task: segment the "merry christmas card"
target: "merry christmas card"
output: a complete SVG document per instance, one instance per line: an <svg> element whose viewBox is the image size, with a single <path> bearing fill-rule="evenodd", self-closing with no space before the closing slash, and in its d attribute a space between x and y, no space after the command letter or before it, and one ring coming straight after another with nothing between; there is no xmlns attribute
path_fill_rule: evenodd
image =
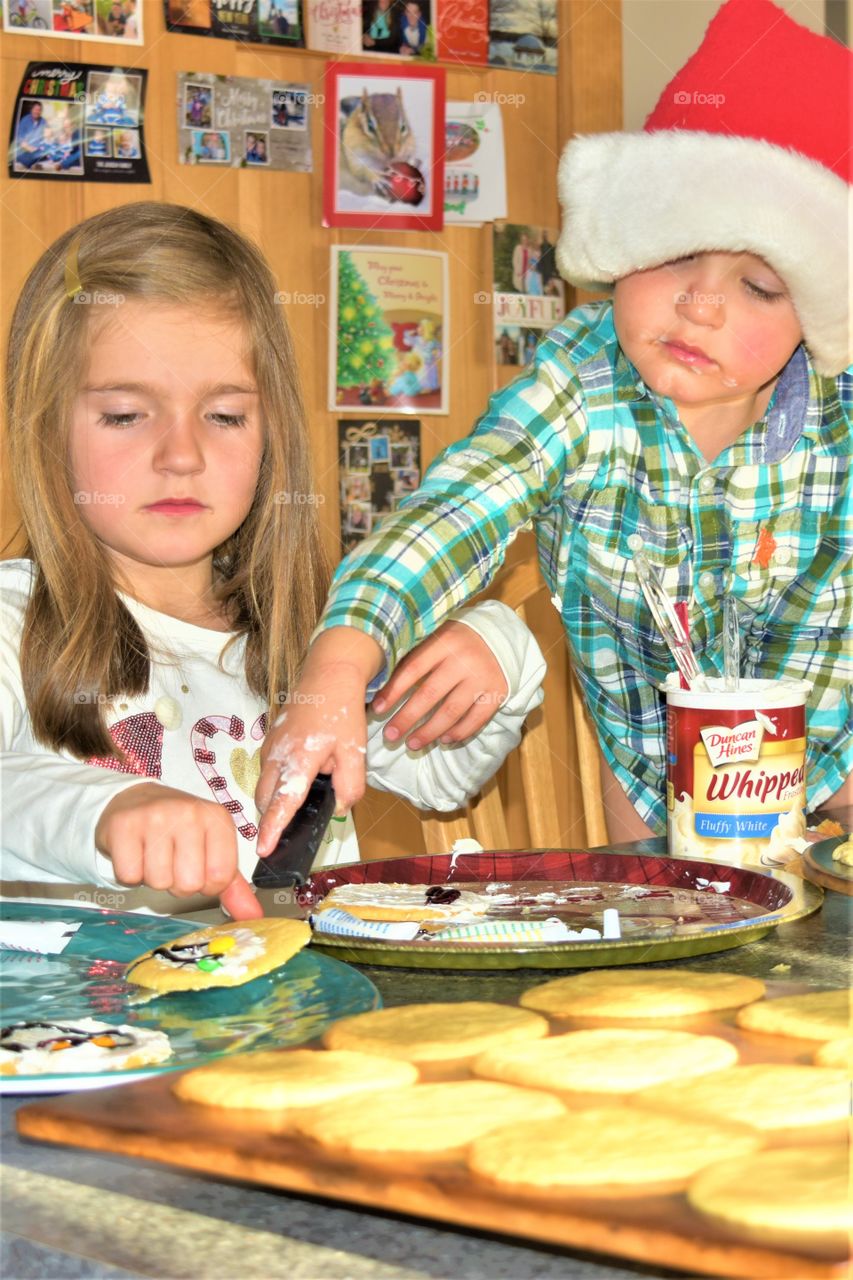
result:
<svg viewBox="0 0 853 1280"><path fill-rule="evenodd" d="M440 252L354 245L332 247L331 332L329 382L329 408L338 411L445 414L449 412L447 347L447 255Z"/></svg>

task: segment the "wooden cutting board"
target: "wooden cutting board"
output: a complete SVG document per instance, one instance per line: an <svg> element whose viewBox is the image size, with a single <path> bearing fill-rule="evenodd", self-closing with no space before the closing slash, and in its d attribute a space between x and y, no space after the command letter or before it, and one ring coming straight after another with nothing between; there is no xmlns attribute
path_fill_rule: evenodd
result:
<svg viewBox="0 0 853 1280"><path fill-rule="evenodd" d="M417 1163L335 1155L286 1130L286 1120L277 1133L269 1115L248 1111L224 1111L181 1102L171 1093L172 1075L113 1089L79 1093L26 1105L17 1112L18 1130L27 1137L154 1160L204 1173L430 1219L467 1228L512 1235L577 1251L594 1251L719 1277L748 1277L763 1280L839 1280L848 1274L845 1260L830 1252L801 1253L736 1241L693 1212L683 1195L549 1199L532 1193L521 1197L478 1183L459 1161L430 1160ZM677 1022L684 1029L723 1035L739 1044L742 1061L809 1061L815 1045L740 1032L729 1017L702 1017ZM562 1022L557 1030L570 1030L592 1022Z"/></svg>

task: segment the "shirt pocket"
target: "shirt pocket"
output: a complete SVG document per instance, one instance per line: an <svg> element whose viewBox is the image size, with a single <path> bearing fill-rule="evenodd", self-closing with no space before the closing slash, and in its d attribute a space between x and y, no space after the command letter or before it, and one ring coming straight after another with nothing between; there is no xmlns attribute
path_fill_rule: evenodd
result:
<svg viewBox="0 0 853 1280"><path fill-rule="evenodd" d="M740 602L748 608L758 623L781 624L789 627L806 626L817 629L830 625L837 602L835 592L826 589L832 575L831 562L841 547L833 548L829 516L822 511L797 510L776 513L762 520L739 520L732 523L732 586Z"/></svg>

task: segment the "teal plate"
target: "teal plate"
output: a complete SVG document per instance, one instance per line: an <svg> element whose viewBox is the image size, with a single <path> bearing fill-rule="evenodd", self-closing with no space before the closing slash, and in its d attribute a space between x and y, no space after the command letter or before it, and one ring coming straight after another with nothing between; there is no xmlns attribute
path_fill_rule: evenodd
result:
<svg viewBox="0 0 853 1280"><path fill-rule="evenodd" d="M275 971L234 988L180 993L137 1004L139 989L124 982L125 965L140 954L200 927L198 922L111 911L84 906L55 906L7 902L0 905L0 918L18 921L33 920L81 922L81 927L60 955L47 956L10 950L0 950L0 1003L3 1025L18 1021L60 1021L89 1016L112 1024L130 1024L166 1032L173 1048L172 1058L153 1067L103 1072L0 1076L0 1093L48 1093L104 1087L200 1065L219 1056L245 1051L295 1046L314 1039L337 1019L381 1007L381 999L374 985L361 973L337 959L304 950Z"/></svg>
<svg viewBox="0 0 853 1280"><path fill-rule="evenodd" d="M841 837L835 837L810 845L807 850L808 858L815 863L818 868L827 874L844 881L853 882L853 867L833 859L832 854L838 846L851 838L849 834Z"/></svg>

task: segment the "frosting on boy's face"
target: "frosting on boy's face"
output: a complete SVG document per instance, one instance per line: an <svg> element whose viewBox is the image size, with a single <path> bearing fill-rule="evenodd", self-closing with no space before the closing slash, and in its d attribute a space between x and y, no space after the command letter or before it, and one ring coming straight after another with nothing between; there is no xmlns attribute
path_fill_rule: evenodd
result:
<svg viewBox="0 0 853 1280"><path fill-rule="evenodd" d="M670 262L659 267L630 274L616 283L614 294L614 322L621 347L651 391L672 398L689 429L691 416L716 407L743 408L744 427L764 412L777 377L802 339L801 326L782 279L760 258L746 253L708 252Z"/></svg>

